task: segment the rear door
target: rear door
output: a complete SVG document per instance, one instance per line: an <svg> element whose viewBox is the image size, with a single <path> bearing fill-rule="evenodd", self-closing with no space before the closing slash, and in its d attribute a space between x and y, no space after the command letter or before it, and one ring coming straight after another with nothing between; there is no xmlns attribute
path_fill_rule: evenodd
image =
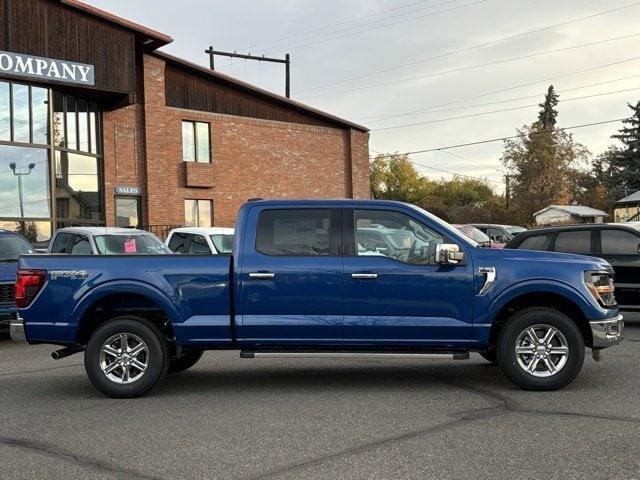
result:
<svg viewBox="0 0 640 480"><path fill-rule="evenodd" d="M604 228L599 231L599 243L598 248L600 257L608 261L615 270L615 295L620 308L640 310L640 234L625 229L609 228Z"/></svg>
<svg viewBox="0 0 640 480"><path fill-rule="evenodd" d="M240 329L239 342L252 346L305 345L333 345L342 343L343 299L340 217L340 208L272 208L257 205L248 212L242 249L243 253L239 260L240 308L237 317Z"/></svg>
<svg viewBox="0 0 640 480"><path fill-rule="evenodd" d="M344 345L374 345L394 347L413 346L463 347L469 344L471 331L473 300L473 265L467 246L457 242L466 255L465 264L440 266L435 260L436 244L453 242L446 233L426 224L419 218L401 210L377 208L360 208L343 210L344 226L343 234L345 245L344 270L345 300ZM371 231L377 231L388 239L384 248L373 248L369 239Z"/></svg>
<svg viewBox="0 0 640 480"><path fill-rule="evenodd" d="M559 230L556 236L551 247L552 251L577 254L588 255L594 256L596 253L595 245L596 241L597 229Z"/></svg>

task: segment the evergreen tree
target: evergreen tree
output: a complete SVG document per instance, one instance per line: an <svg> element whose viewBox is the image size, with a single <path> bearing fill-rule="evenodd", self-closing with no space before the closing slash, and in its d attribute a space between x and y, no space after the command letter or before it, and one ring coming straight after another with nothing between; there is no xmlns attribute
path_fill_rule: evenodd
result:
<svg viewBox="0 0 640 480"><path fill-rule="evenodd" d="M640 190L640 101L635 105L628 104L634 114L628 119L623 121L624 126L620 129L618 134L611 137L618 140L623 144L621 148L612 149L613 153L608 157L610 173L614 184L627 189L629 193Z"/></svg>
<svg viewBox="0 0 640 480"><path fill-rule="evenodd" d="M538 105L541 107L538 117L539 122L545 130L552 129L556 126L558 111L554 108L558 106L559 96L555 91L553 85L550 85L545 96L545 102Z"/></svg>

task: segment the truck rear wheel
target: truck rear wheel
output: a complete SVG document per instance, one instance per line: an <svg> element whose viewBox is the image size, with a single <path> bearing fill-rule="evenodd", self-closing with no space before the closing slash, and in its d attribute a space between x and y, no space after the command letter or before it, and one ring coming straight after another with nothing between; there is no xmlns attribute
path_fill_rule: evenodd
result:
<svg viewBox="0 0 640 480"><path fill-rule="evenodd" d="M196 364L202 357L204 352L201 350L187 350L179 357L171 360L169 365L168 372L171 373L176 373L184 371L190 368Z"/></svg>
<svg viewBox="0 0 640 480"><path fill-rule="evenodd" d="M100 326L91 336L87 345L84 359L86 372L93 385L104 394L116 398L129 398L141 396L155 386L165 375L169 366L169 357L167 343L158 327L145 318L130 316L123 316L112 319Z"/></svg>
<svg viewBox="0 0 640 480"><path fill-rule="evenodd" d="M551 308L541 307L534 307L517 312L506 324L499 335L496 348L497 360L505 375L522 388L528 390L557 390L571 383L579 372L583 364L585 345L580 331L574 322L563 313Z"/></svg>

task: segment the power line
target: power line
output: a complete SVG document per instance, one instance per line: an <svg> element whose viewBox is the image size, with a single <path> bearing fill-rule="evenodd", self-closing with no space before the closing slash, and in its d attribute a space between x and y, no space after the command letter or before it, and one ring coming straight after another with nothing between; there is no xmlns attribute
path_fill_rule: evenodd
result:
<svg viewBox="0 0 640 480"><path fill-rule="evenodd" d="M281 49L285 47L292 46L317 38L369 25L379 22L399 17L404 15L417 13L422 11L457 2L459 0L449 0L442 3L426 6L415 10L384 18L384 17L373 21L351 26L349 27L335 30L289 42L272 41L264 44L249 46L247 49L270 45L270 52L274 49ZM409 18L386 25L382 25L354 33L354 34L361 33L386 26L413 20L417 18L422 18L422 16ZM380 14L371 14L371 15L352 20L339 23L333 26L337 26ZM426 2L419 2L402 7L385 11L387 13L398 9L416 5L418 3L425 3L432 0L426 0ZM320 41L310 43L309 45L331 40L333 38L328 38ZM329 27L324 27L315 30L322 30ZM304 36L304 34L298 34L292 36ZM305 33L313 33L314 29ZM351 35L350 34L337 37L338 38ZM304 45L301 48L308 46Z"/></svg>
<svg viewBox="0 0 640 480"><path fill-rule="evenodd" d="M640 56L630 58L592 67L538 80L515 85L501 89L487 92L456 100L434 105L420 109L405 112L401 115L404 115L427 112L440 107L443 107L460 103L467 101L515 90L525 87L547 82L575 75L589 72L622 64L639 60Z"/></svg>
<svg viewBox="0 0 640 480"><path fill-rule="evenodd" d="M445 150L441 153L459 158L463 160L469 161L478 165L483 166L487 168L496 170L495 166L491 166L482 162L470 158L453 152L450 152Z"/></svg>
<svg viewBox="0 0 640 480"><path fill-rule="evenodd" d="M542 27L490 41L454 50L429 57L368 73L328 83L296 92L296 94L318 89L328 86L331 86L376 75L401 68L411 66L456 54L471 51L480 48L497 44L532 34L537 33L573 23L586 20L617 11L635 6L640 5L639 1L634 3L612 9L599 12L586 16Z"/></svg>
<svg viewBox="0 0 640 480"><path fill-rule="evenodd" d="M542 130L535 132L531 132L527 134L520 134L471 142L440 147L419 150L399 153L401 155L411 155L432 152L464 147L501 141L504 141L510 139L521 138L527 135L537 135L550 132L553 130ZM622 118L590 123L571 126L569 127L556 128L552 131L563 131L612 123L621 122L629 119L629 117Z"/></svg>
<svg viewBox="0 0 640 480"><path fill-rule="evenodd" d="M468 178L484 182L488 182L496 184L501 183L486 178L469 175L464 174L434 167L429 166L413 161L411 161L412 164L420 167L425 168L443 173L451 174L451 175Z"/></svg>
<svg viewBox="0 0 640 480"><path fill-rule="evenodd" d="M376 26L371 28L332 37L315 41L292 47L289 46L290 50L296 50L308 47L309 46L351 36L386 27L409 21L414 21L422 18L429 17L476 5L487 1L489 0L475 0L475 1L462 5L421 15L414 16L407 19L404 19L399 21ZM453 3L450 1L432 7L442 6L448 3ZM274 50L270 50L270 52L274 52Z"/></svg>
<svg viewBox="0 0 640 480"><path fill-rule="evenodd" d="M481 112L440 119L437 119L420 122L416 122L374 129L371 131L382 131L431 124L460 119L470 118L479 116L517 110L539 106L538 102L533 104L524 105L489 111ZM589 95L562 100L562 103L570 101L574 101L603 96L640 90L640 87L634 87L634 88Z"/></svg>
<svg viewBox="0 0 640 480"><path fill-rule="evenodd" d="M616 41L623 40L640 36L640 32L586 43L585 43L554 49L503 59L477 64L471 65L410 77L371 84L338 91L332 91L301 98L308 99L317 98L330 95L337 95L374 88L423 79L437 77L443 75L489 66L495 65L546 55L593 46Z"/></svg>
<svg viewBox="0 0 640 480"><path fill-rule="evenodd" d="M460 110L463 110L511 102L536 98L540 98L540 93L532 95L519 97L479 104L469 105L437 110L429 110L428 113L437 113ZM579 90L632 79L640 77L640 74L636 74L603 81L560 90L557 93L561 95L567 92ZM373 119L377 121L369 123L378 123L378 120L381 121L386 119L405 116L419 115L427 112L416 112L414 113L405 113L386 115L377 115L358 117L351 117L355 120L360 120Z"/></svg>

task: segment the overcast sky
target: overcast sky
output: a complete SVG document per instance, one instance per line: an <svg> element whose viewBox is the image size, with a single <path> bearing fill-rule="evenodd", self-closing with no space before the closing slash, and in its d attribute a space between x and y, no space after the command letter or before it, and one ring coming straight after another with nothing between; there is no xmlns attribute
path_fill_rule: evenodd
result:
<svg viewBox="0 0 640 480"><path fill-rule="evenodd" d="M534 120L548 84L553 83L560 94L559 126L570 126L621 118L630 114L625 103L640 100L640 1L628 0L293 0L180 0L85 0L94 5L173 36L174 42L162 50L201 64L209 65L204 49L212 43L216 49L280 56L289 51L292 57L292 97L371 128L371 152L415 151L513 135L516 128ZM502 191L501 142L413 155L412 161L426 166L488 179L497 190ZM282 65L216 58L218 69L244 80L280 93L284 92L284 69ZM573 130L574 137L595 155L605 150L619 124L614 123ZM452 175L419 167L423 174L436 178Z"/></svg>

